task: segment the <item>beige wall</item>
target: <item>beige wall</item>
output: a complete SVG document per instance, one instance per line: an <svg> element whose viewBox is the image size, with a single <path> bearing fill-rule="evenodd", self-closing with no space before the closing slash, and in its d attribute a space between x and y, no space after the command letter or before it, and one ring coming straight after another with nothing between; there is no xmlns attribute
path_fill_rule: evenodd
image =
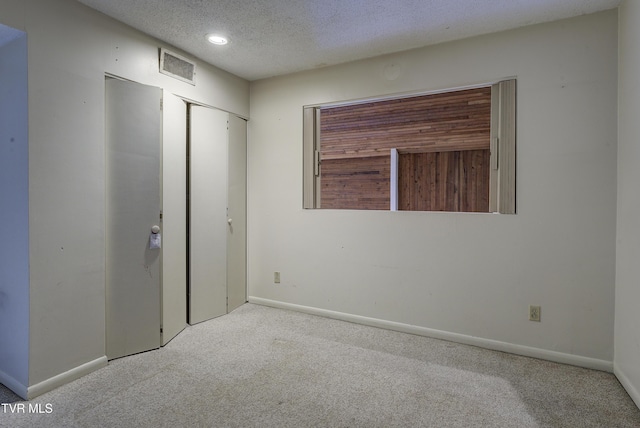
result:
<svg viewBox="0 0 640 428"><path fill-rule="evenodd" d="M616 201L617 12L611 11L504 32L252 83L249 159L249 293L253 301L310 310L328 315L412 330L511 351L611 370L613 355ZM302 210L302 106L412 91L427 91L493 81L513 76L518 78L517 179L518 215L330 210ZM530 304L542 306L542 323L528 322L528 308ZM273 284L273 271L281 271L281 284Z"/></svg>
<svg viewBox="0 0 640 428"><path fill-rule="evenodd" d="M640 20L640 3L633 0L626 0L619 9L619 90L618 113L619 117L618 170L618 209L615 329L615 352L614 365L616 374L638 406L640 407L640 315L638 308L640 301L640 270L638 262L640 255L640 230L638 222L640 218L640 193L637 188L640 181L640 125L637 114L640 110L640 29L637 24Z"/></svg>
<svg viewBox="0 0 640 428"><path fill-rule="evenodd" d="M28 41L29 125L29 247L30 281L29 389L39 393L56 383L56 375L67 379L86 371L86 367L105 357L105 307L104 216L105 211L104 152L104 75L109 73L142 83L164 88L175 94L248 117L248 82L199 61L197 83L195 87L158 73L158 48L165 45L71 0L5 0L0 5L0 22L27 32Z"/></svg>
<svg viewBox="0 0 640 428"><path fill-rule="evenodd" d="M26 35L17 30L12 30L5 27L3 32L9 41L6 45L0 39L0 327L0 380L15 388L26 385L28 380L29 284L28 185L27 78L27 44Z"/></svg>

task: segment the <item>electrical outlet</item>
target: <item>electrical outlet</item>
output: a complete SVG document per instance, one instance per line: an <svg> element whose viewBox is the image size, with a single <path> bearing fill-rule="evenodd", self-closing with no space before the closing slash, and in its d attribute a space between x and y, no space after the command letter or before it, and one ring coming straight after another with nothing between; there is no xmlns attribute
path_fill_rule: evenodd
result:
<svg viewBox="0 0 640 428"><path fill-rule="evenodd" d="M532 321L540 322L541 320L541 308L540 306L536 306L530 305L529 308L529 320Z"/></svg>
<svg viewBox="0 0 640 428"><path fill-rule="evenodd" d="M275 273L274 271L274 283L279 284L280 282L280 272L276 271Z"/></svg>

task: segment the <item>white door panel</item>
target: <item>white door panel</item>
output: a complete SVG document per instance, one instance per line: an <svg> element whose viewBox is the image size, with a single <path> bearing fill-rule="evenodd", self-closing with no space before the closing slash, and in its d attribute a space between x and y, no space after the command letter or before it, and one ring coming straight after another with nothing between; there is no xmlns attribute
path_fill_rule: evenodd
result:
<svg viewBox="0 0 640 428"><path fill-rule="evenodd" d="M227 278L228 302L228 312L232 311L246 302L246 183L247 171L246 166L247 128L246 121L233 115L229 115L229 173L228 206L229 210L228 245Z"/></svg>
<svg viewBox="0 0 640 428"><path fill-rule="evenodd" d="M106 79L106 171L107 193L106 208L106 298L107 358L112 359L160 347L160 249L148 249L151 226L160 224L160 166L161 114L160 109L161 89L114 79Z"/></svg>
<svg viewBox="0 0 640 428"><path fill-rule="evenodd" d="M228 134L227 125L229 113L198 106L190 106L190 176L189 277L189 323L192 324L223 315L227 313L227 276L226 272L227 260L227 184Z"/></svg>
<svg viewBox="0 0 640 428"><path fill-rule="evenodd" d="M186 139L187 121L187 105L183 100L164 90L163 99L163 164L162 172L163 218L162 288L162 346L167 343L186 327L187 311L187 213L186 201L187 179L187 143Z"/></svg>

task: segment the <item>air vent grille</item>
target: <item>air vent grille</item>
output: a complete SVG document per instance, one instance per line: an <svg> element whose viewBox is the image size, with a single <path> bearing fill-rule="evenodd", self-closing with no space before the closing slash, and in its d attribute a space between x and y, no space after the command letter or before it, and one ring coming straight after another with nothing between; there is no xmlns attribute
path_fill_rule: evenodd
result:
<svg viewBox="0 0 640 428"><path fill-rule="evenodd" d="M195 73L196 64L179 55L161 48L160 51L160 73L164 74L185 82L195 85Z"/></svg>

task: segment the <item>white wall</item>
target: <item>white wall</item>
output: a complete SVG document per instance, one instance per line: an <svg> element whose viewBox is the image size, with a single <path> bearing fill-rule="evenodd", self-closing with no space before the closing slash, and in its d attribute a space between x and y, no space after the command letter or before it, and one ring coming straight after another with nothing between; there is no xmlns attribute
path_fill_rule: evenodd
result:
<svg viewBox="0 0 640 428"><path fill-rule="evenodd" d="M26 31L28 39L29 129L30 325L29 395L38 394L55 385L60 374L66 379L82 374L104 358L105 337L104 186L104 75L109 73L142 83L162 87L176 94L244 116L248 116L248 82L198 61L197 87L192 86L158 73L158 48L163 44L71 0L5 0L0 5L0 20L4 24Z"/></svg>
<svg viewBox="0 0 640 428"><path fill-rule="evenodd" d="M28 171L27 84L27 42L25 33L4 27L2 33L12 41L0 47L0 327L0 380L18 389L28 381L29 306L29 278Z"/></svg>
<svg viewBox="0 0 640 428"><path fill-rule="evenodd" d="M640 216L640 194L637 187L640 182L640 123L637 118L640 107L640 29L637 24L640 20L640 3L632 0L626 0L619 9L619 90L618 113L619 117L618 168L618 192L616 292L615 333L615 349L614 366L616 374L638 406L640 407L640 315L638 308L640 301L640 269L638 262L640 255L640 230L638 223Z"/></svg>
<svg viewBox="0 0 640 428"><path fill-rule="evenodd" d="M485 345L611 370L613 357L616 199L617 12L607 12L469 39L303 73L252 82L249 158L249 294L253 301L282 305L297 305L393 322L451 333L447 337L470 341L477 337ZM306 105L412 91L432 90L492 81L511 76L518 78L517 179L518 215L327 210L302 210L302 106ZM529 304L542 306L542 323L528 322ZM282 284L273 284L273 271L281 271ZM400 69L400 76L394 80L390 68Z"/></svg>

